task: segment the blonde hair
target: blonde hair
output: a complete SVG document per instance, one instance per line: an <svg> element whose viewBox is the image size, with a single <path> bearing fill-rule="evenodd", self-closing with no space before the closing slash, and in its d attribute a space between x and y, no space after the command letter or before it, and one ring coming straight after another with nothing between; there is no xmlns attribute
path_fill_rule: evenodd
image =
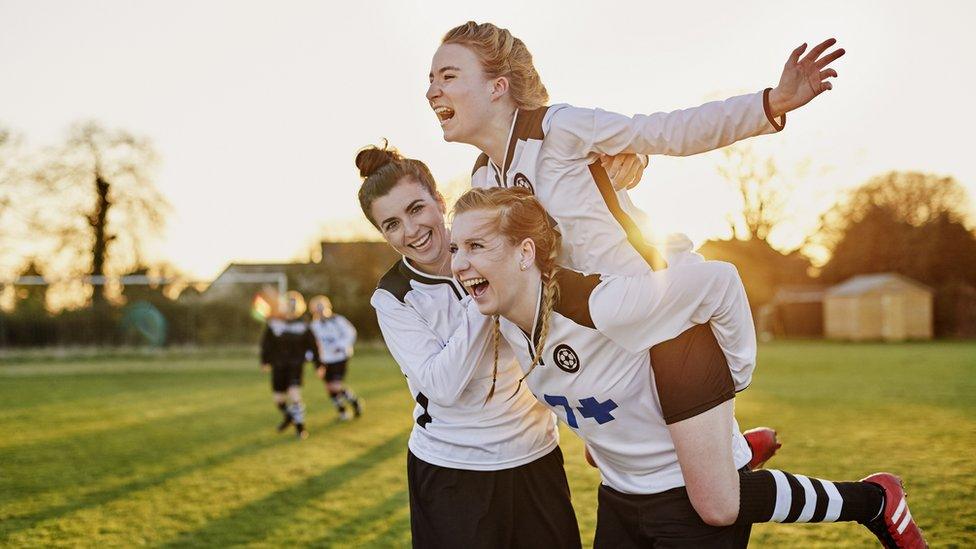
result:
<svg viewBox="0 0 976 549"><path fill-rule="evenodd" d="M491 79L505 76L509 80L510 94L519 109L535 109L546 105L550 98L533 63L532 56L523 42L512 35L510 31L498 27L490 23L477 23L469 21L448 31L442 39L442 44L458 44L469 48L478 56L486 76Z"/></svg>
<svg viewBox="0 0 976 549"><path fill-rule="evenodd" d="M326 295L316 295L308 301L308 309L311 310L314 315L317 315L319 306L328 311L330 317L333 313L333 309L331 301Z"/></svg>
<svg viewBox="0 0 976 549"><path fill-rule="evenodd" d="M293 320L301 317L306 312L306 305L305 300L302 294L295 290L289 290L283 297L282 310L286 318Z"/></svg>
<svg viewBox="0 0 976 549"><path fill-rule="evenodd" d="M551 225L546 211L529 190L521 188L473 188L459 198L453 209L454 215L475 210L498 211L494 229L514 246L528 238L534 242L536 250L534 262L540 271L543 284L542 309L539 320L540 326L539 337L533 350L532 364L519 381L514 394L518 392L521 384L541 361L550 326L550 317L559 295L559 287L556 277L557 268L556 261L561 245L561 236ZM499 326L498 315L493 316L494 331L493 337L494 353L494 362L491 388L485 401L487 403L494 394L498 365Z"/></svg>

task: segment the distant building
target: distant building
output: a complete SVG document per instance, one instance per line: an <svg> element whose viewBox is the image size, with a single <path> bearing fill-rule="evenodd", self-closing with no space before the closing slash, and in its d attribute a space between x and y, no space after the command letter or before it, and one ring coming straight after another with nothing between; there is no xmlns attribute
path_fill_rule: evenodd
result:
<svg viewBox="0 0 976 549"><path fill-rule="evenodd" d="M247 287L250 293L265 285L276 287L281 283L287 290L288 282L288 274L305 265L300 263L231 263L213 281L202 293L200 297L203 302L212 302L237 297L241 290L242 285Z"/></svg>
<svg viewBox="0 0 976 549"><path fill-rule="evenodd" d="M757 314L757 331L763 340L778 338L822 338L824 333L823 303L825 292L824 286L808 285L785 285L777 287L770 302L759 307Z"/></svg>
<svg viewBox="0 0 976 549"><path fill-rule="evenodd" d="M909 339L920 339L927 340L933 338L933 289L894 272L856 276L827 290L824 299L824 320L825 334L827 338L859 341L868 340L901 341Z"/></svg>

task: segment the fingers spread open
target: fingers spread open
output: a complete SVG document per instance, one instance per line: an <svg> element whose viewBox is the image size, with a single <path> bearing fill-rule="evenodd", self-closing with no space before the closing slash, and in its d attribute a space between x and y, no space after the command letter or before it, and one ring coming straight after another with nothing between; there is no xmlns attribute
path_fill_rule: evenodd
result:
<svg viewBox="0 0 976 549"><path fill-rule="evenodd" d="M788 64L796 64L802 54L805 50L808 44L804 43L794 49L789 58Z"/></svg>
<svg viewBox="0 0 976 549"><path fill-rule="evenodd" d="M831 68L826 70L821 71L819 75L820 80L824 80L830 77L837 77L838 75L837 71Z"/></svg>
<svg viewBox="0 0 976 549"><path fill-rule="evenodd" d="M825 51L831 46L836 43L836 39L831 38L819 44L810 50L808 54L803 58L802 62L810 61L814 61Z"/></svg>
<svg viewBox="0 0 976 549"><path fill-rule="evenodd" d="M832 52L826 56L821 59L817 60L815 64L817 68L822 69L828 65L835 60L842 56L847 52L843 49L839 49Z"/></svg>

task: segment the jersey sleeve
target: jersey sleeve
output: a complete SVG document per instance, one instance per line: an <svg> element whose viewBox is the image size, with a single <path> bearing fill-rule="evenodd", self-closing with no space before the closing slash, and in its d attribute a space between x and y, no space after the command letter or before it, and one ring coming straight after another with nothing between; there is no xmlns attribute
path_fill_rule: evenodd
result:
<svg viewBox="0 0 976 549"><path fill-rule="evenodd" d="M747 297L737 271L732 264L715 261L690 261L663 270L630 277L620 276L604 277L590 296L589 309L595 327L616 343L632 352L639 352L674 338L694 325L709 323L725 355L734 379L736 390L742 390L749 384L755 364L757 350L755 329Z"/></svg>
<svg viewBox="0 0 976 549"><path fill-rule="evenodd" d="M624 153L653 154L675 156L686 156L714 150L746 138L780 131L785 125L785 115L773 119L769 107L768 96L770 89L761 92L733 97L722 101L714 101L692 108L630 117L600 109L592 109L564 106L555 111L551 117L547 139L567 158L585 158L594 153L613 155Z"/></svg>
<svg viewBox="0 0 976 549"><path fill-rule="evenodd" d="M476 372L478 365L484 363L491 351L492 326L490 318L482 315L473 304L467 307L463 316L457 320L458 326L447 341L443 341L429 326L416 310L400 301L386 290L376 290L370 302L376 310L378 320L386 345L406 376L430 399L445 407L455 403Z"/></svg>

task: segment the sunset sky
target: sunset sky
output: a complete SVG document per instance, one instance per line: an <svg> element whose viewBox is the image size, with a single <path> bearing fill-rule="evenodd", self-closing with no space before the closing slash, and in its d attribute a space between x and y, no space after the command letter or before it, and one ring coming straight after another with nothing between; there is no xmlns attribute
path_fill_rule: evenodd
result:
<svg viewBox="0 0 976 549"><path fill-rule="evenodd" d="M353 162L357 149L386 137L409 156L425 160L442 183L468 174L477 152L470 146L443 142L437 121L424 99L431 56L445 31L466 20L489 21L510 29L530 48L553 101L631 113L675 109L775 85L786 57L794 46L834 36L849 53L834 65L840 74L832 90L791 116L784 132L751 141L759 155L772 155L795 187L795 222L773 237L782 246L793 244L836 193L889 170L918 170L957 177L976 203L976 162L971 128L976 121L973 29L976 10L970 2L598 2L253 2L10 1L0 0L0 126L22 133L35 146L58 142L73 121L91 119L150 138L163 161L155 183L173 206L166 230L153 253L197 277L212 278L230 261L274 261L302 257L321 236L346 237L365 226L356 197L359 181ZM634 200L649 212L654 231L684 231L697 240L728 235L726 215L735 209L734 195L715 170L723 155L715 152L688 158L654 157Z"/></svg>

